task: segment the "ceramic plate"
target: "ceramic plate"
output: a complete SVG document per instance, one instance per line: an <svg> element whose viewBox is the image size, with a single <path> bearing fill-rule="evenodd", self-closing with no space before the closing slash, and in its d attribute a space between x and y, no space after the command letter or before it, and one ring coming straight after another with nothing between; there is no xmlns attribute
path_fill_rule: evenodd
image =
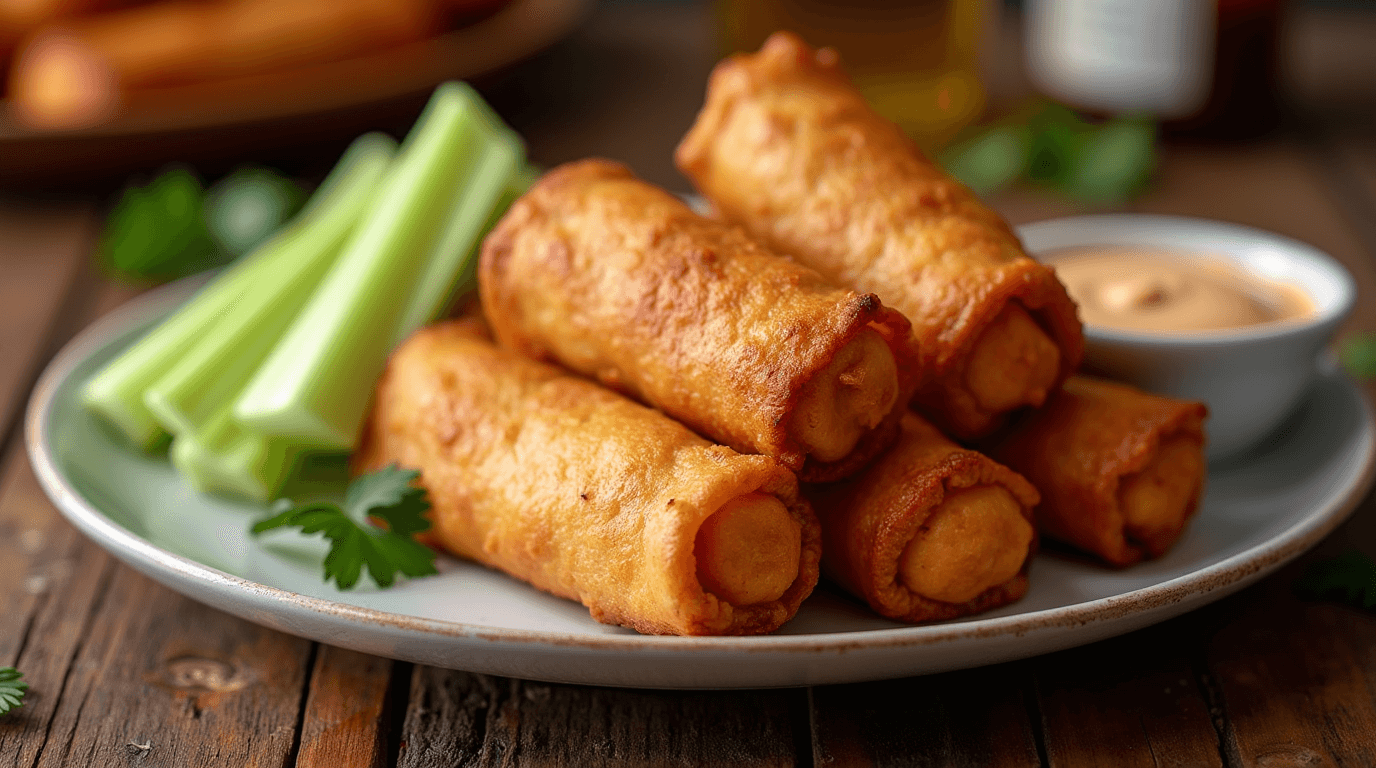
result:
<svg viewBox="0 0 1376 768"><path fill-rule="evenodd" d="M219 609L281 631L377 655L459 669L549 681L664 688L797 686L900 677L995 663L1084 644L1158 622L1227 595L1271 572L1319 541L1343 520L1370 484L1374 443L1371 410L1353 385L1333 370L1324 370L1300 410L1260 450L1210 472L1207 494L1197 519L1167 557L1120 572L1042 553L1032 565L1030 591L1021 602L971 619L911 627L877 618L861 605L823 586L805 603L797 617L773 636L740 638L650 637L593 622L585 609L473 564L442 558L440 575L402 583L390 589L340 592L322 582L319 561L324 544L295 536L251 540L246 531L264 509L198 495L180 481L165 459L131 449L79 407L79 391L93 372L191 294L198 283L182 281L132 301L79 335L50 364L33 394L27 416L27 446L38 477L52 500L73 524L120 559L169 587Z"/></svg>

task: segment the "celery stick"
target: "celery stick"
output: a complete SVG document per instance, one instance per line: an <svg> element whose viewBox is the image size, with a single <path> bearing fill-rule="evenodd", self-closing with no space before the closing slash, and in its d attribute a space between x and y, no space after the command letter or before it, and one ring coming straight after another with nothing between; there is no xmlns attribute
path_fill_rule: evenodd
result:
<svg viewBox="0 0 1376 768"><path fill-rule="evenodd" d="M397 161L384 182L376 206L363 221L317 291L236 402L234 415L245 427L260 434L298 439L319 448L347 450L353 444L375 381L390 350L389 344L418 279L427 266L422 259L437 239L458 190L460 172L481 138L473 121L482 99L465 84L449 83L440 86L404 144Z"/></svg>
<svg viewBox="0 0 1376 768"><path fill-rule="evenodd" d="M108 364L83 387L82 400L86 407L116 427L132 442L149 451L165 436L165 432L143 402L143 390L209 330L217 320L232 309L242 297L249 286L272 266L268 261L251 257L235 264L140 340Z"/></svg>
<svg viewBox="0 0 1376 768"><path fill-rule="evenodd" d="M83 403L117 428L132 442L149 451L159 444L166 433L144 403L143 392L176 361L183 357L199 340L206 337L214 324L233 310L251 287L258 284L276 268L271 249L264 248L238 261L139 341L107 365L88 382L82 392ZM379 134L372 134L357 139L299 217L301 221L319 214L312 213L327 200L335 199L335 189L358 157L373 154L381 141L391 144L391 139Z"/></svg>
<svg viewBox="0 0 1376 768"><path fill-rule="evenodd" d="M390 139L376 134L360 138L339 163L340 173L308 215L262 247L273 252L264 256L276 265L272 273L249 288L231 312L219 319L212 333L199 341L144 393L144 403L166 429L179 436L200 431L208 420L238 395L314 291L367 207L371 204L396 147Z"/></svg>
<svg viewBox="0 0 1376 768"><path fill-rule="evenodd" d="M273 501L305 451L301 445L288 440L272 439L246 433L232 419L228 406L209 419L201 433L186 433L174 437L169 454L173 465L197 492L239 497L262 503Z"/></svg>
<svg viewBox="0 0 1376 768"><path fill-rule="evenodd" d="M485 139L469 165L443 231L426 259L428 265L420 280L390 344L393 348L421 326L436 319L457 292L464 289L472 278L480 239L492 227L514 198L506 194L512 178L524 166L524 147L519 137L504 125L497 116L484 108L479 127Z"/></svg>

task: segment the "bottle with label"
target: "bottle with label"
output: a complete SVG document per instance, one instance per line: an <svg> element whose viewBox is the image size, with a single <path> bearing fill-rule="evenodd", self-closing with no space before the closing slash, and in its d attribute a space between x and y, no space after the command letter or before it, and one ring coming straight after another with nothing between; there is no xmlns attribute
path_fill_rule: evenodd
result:
<svg viewBox="0 0 1376 768"><path fill-rule="evenodd" d="M1081 110L1105 113L1147 113L1163 121L1168 133L1225 138L1256 136L1274 127L1279 117L1278 60L1282 0L1027 0L1024 24L1026 62L1030 78L1043 92Z"/></svg>
<svg viewBox="0 0 1376 768"><path fill-rule="evenodd" d="M1212 67L1214 8L1209 0L1028 0L1024 18L1028 72L1035 85L1052 97L1081 109L1111 113L1144 112L1163 118L1184 117L1195 113L1204 103L1208 95Z"/></svg>

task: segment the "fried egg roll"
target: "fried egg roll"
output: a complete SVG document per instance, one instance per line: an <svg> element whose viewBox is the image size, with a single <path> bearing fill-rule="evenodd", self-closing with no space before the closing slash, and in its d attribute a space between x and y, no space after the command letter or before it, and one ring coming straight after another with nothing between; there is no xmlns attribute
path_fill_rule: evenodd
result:
<svg viewBox="0 0 1376 768"><path fill-rule="evenodd" d="M1122 384L1076 375L1042 408L1030 413L990 447L990 455L1024 475L1043 495L1035 514L1040 534L1088 552L1115 566L1127 566L1147 557L1159 557L1173 545L1198 507L1206 474L1203 423L1208 411L1203 403L1180 401L1145 393Z"/></svg>
<svg viewBox="0 0 1376 768"><path fill-rule="evenodd" d="M725 221L739 224L770 248L792 256L839 284L874 294L909 318L919 350L921 387L913 404L947 433L964 441L996 430L1014 408L1039 405L1081 361L1084 341L1074 305L1052 270L1028 257L1007 223L929 160L899 128L874 112L841 70L834 50L814 51L791 33L775 33L757 54L732 56L719 64L711 75L705 105L676 151L676 162Z"/></svg>
<svg viewBox="0 0 1376 768"><path fill-rule="evenodd" d="M431 501L432 537L454 554L496 568L551 593L584 603L595 620L656 634L733 635L771 632L793 616L818 579L819 527L808 503L799 497L795 477L769 457L741 455L703 439L667 417L582 378L492 345L475 321L454 321L419 330L394 353L379 383L354 466L364 472L390 464L417 469Z"/></svg>
<svg viewBox="0 0 1376 768"><path fill-rule="evenodd" d="M900 407L915 387L909 323L874 296L834 287L815 271L768 252L736 228L696 215L677 197L635 178L623 165L589 159L552 169L515 203L485 241L478 271L482 300L499 342L538 359L553 360L659 409L706 436L741 452L766 454L808 479L829 480L854 472L896 436Z"/></svg>
<svg viewBox="0 0 1376 768"><path fill-rule="evenodd" d="M805 493L813 502L823 530L823 572L883 616L910 623L954 618L991 609L1020 599L1027 590L1027 567L1037 541L1030 512L1040 499L1035 488L1018 474L975 451L963 449L915 413L904 416L899 442L857 476L837 484L805 486Z"/></svg>

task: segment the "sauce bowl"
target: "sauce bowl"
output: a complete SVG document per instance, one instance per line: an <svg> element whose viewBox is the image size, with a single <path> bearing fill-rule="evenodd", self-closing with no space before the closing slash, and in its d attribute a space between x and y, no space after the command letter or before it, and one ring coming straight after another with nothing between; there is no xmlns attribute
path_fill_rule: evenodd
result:
<svg viewBox="0 0 1376 768"><path fill-rule="evenodd" d="M1330 256L1307 244L1259 229L1196 218L1129 214L1112 214L1071 217L1030 224L1017 229L1027 252L1053 266L1057 250L1090 246L1126 246L1172 251L1174 256L1225 259L1245 273L1298 287L1314 305L1308 316L1233 329L1190 332L1129 331L1086 325L1086 370L1135 385L1144 390L1176 398L1206 402L1211 413L1206 425L1209 460L1225 459L1251 449L1275 431L1295 409L1316 377L1318 358L1356 302L1356 286L1348 271Z"/></svg>

